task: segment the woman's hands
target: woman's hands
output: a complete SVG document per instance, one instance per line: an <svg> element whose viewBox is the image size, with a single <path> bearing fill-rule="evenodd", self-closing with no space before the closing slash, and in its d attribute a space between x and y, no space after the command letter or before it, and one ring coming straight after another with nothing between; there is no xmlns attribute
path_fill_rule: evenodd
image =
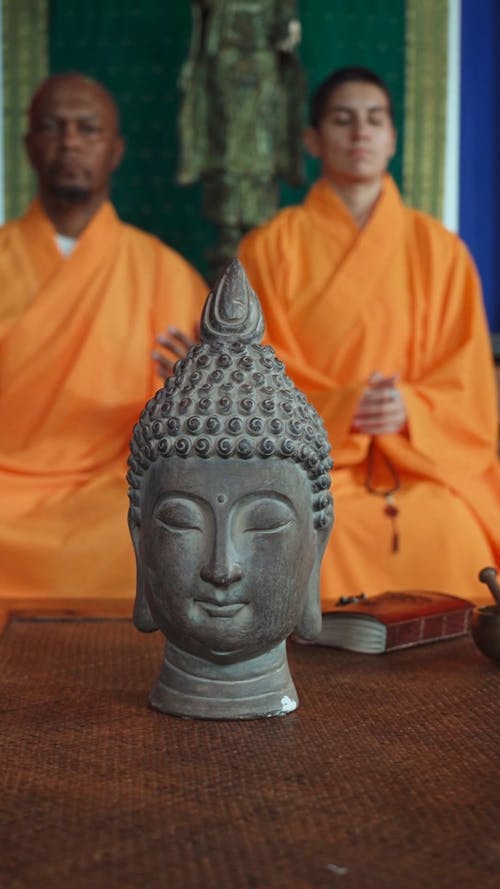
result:
<svg viewBox="0 0 500 889"><path fill-rule="evenodd" d="M368 379L368 386L363 392L354 414L352 424L352 431L369 435L382 435L400 432L406 424L407 416L406 407L402 395L396 387L398 379L397 375L385 376L378 372L373 372Z"/></svg>

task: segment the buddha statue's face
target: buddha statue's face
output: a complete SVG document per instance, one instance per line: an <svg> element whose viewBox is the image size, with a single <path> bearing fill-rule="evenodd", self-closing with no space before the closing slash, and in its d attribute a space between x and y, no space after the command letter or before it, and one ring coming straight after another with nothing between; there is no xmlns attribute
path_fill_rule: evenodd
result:
<svg viewBox="0 0 500 889"><path fill-rule="evenodd" d="M144 480L141 526L133 529L139 576L138 596L144 596L153 621L177 647L202 658L216 662L231 662L252 658L274 647L293 631L305 610L313 611L320 621L318 582L319 564L327 535L314 530L311 503L311 484L305 472L293 462L277 458L241 460L186 458L174 456L151 465Z"/></svg>

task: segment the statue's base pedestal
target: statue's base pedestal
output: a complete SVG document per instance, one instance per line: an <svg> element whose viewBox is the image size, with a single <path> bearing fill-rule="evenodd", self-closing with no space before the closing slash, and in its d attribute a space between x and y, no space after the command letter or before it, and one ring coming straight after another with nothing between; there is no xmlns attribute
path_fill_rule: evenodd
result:
<svg viewBox="0 0 500 889"><path fill-rule="evenodd" d="M227 664L220 664L204 661L178 649L172 643L167 643L163 665L158 680L149 697L150 706L159 711L178 716L207 719L248 719L287 715L298 707L298 696L289 671L286 655L286 643L282 642L275 649L249 661Z"/></svg>

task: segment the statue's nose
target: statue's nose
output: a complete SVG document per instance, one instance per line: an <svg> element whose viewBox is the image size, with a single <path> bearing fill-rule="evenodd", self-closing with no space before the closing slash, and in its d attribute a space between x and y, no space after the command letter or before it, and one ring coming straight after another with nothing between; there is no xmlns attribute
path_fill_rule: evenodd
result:
<svg viewBox="0 0 500 889"><path fill-rule="evenodd" d="M238 561L227 525L221 524L217 529L205 562L200 571L201 578L206 582L216 587L226 588L231 584L241 579L243 574L241 566Z"/></svg>
<svg viewBox="0 0 500 889"><path fill-rule="evenodd" d="M243 575L242 569L239 564L235 563L229 566L209 565L201 569L200 574L201 578L206 582L214 586L224 588L241 579Z"/></svg>

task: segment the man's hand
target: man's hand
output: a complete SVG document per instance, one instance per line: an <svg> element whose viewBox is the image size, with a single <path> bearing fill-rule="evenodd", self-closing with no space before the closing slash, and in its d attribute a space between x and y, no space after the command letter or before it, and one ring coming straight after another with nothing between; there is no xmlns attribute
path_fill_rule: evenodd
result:
<svg viewBox="0 0 500 889"><path fill-rule="evenodd" d="M407 416L406 408L402 395L396 387L398 376L385 376L375 371L369 376L368 387L364 391L353 416L352 431L370 435L392 434L401 431L406 424Z"/></svg>
<svg viewBox="0 0 500 889"><path fill-rule="evenodd" d="M166 331L155 338L157 342L176 357L172 357L164 352L154 349L150 355L156 363L156 369L159 376L164 379L171 375L175 362L180 358L184 358L190 347L194 345L197 340L189 337L176 327L168 327ZM199 336L199 324L194 335Z"/></svg>

